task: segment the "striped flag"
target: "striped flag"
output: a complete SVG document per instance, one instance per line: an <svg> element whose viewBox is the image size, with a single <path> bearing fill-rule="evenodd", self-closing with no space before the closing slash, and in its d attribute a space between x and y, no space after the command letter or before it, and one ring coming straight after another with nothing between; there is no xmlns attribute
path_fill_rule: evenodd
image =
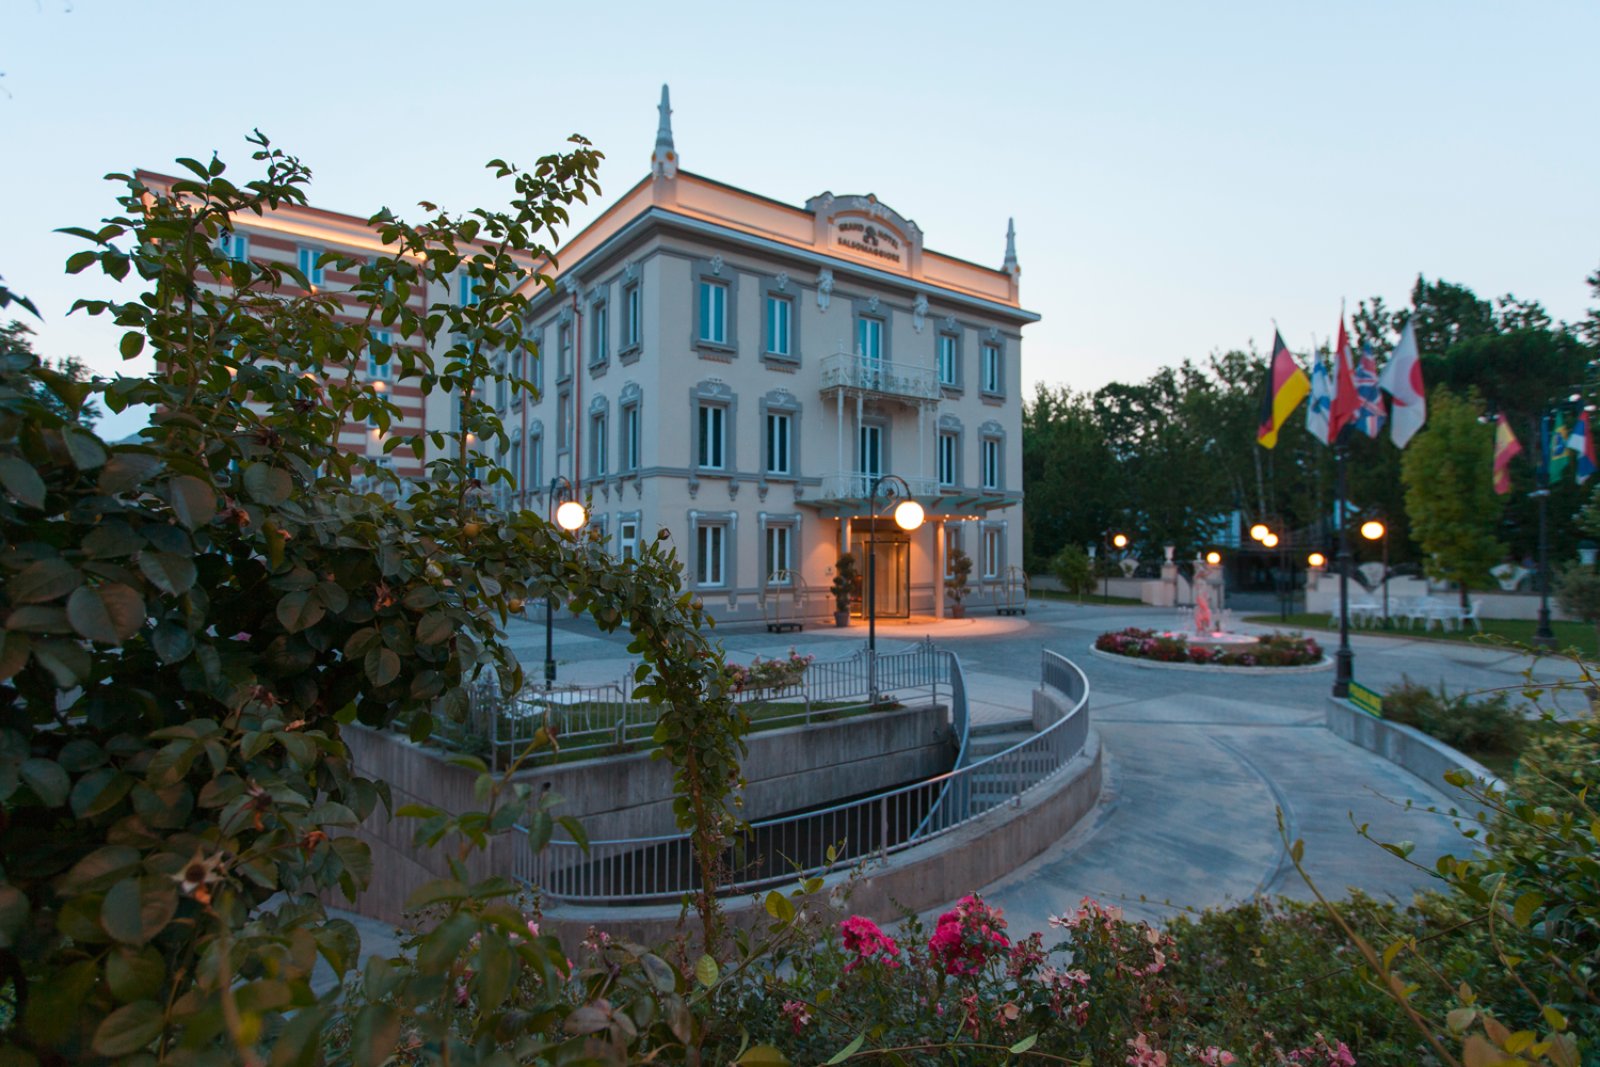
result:
<svg viewBox="0 0 1600 1067"><path fill-rule="evenodd" d="M1576 480L1579 485L1584 484L1597 470L1595 441L1591 431L1589 413L1585 411L1580 414L1574 429L1567 439L1567 446L1577 457Z"/></svg>
<svg viewBox="0 0 1600 1067"><path fill-rule="evenodd" d="M1280 430L1297 405L1308 395L1310 384L1305 372L1298 366L1279 334L1275 331L1273 354L1268 369L1258 428L1258 444L1269 449L1275 448Z"/></svg>
<svg viewBox="0 0 1600 1067"><path fill-rule="evenodd" d="M1371 438L1377 438L1386 422L1387 414L1380 387L1374 352L1369 344L1363 343L1361 347L1361 358L1354 371L1354 381L1360 404L1355 423L1356 427Z"/></svg>
<svg viewBox="0 0 1600 1067"><path fill-rule="evenodd" d="M1312 438L1325 445L1329 443L1329 417L1333 396L1333 385L1328 363L1318 349L1314 354L1314 362L1310 378L1310 389L1307 414L1307 428Z"/></svg>
<svg viewBox="0 0 1600 1067"><path fill-rule="evenodd" d="M1510 492L1512 487L1509 465L1511 460L1523 450L1503 413L1497 417L1493 459L1494 479L1494 489L1497 494L1504 494Z"/></svg>

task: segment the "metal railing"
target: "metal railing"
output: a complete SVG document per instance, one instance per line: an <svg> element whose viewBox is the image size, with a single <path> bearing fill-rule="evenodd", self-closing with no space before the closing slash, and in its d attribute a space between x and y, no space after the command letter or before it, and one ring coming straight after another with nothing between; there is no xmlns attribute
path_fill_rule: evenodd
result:
<svg viewBox="0 0 1600 1067"><path fill-rule="evenodd" d="M816 495L817 499L830 500L865 500L870 497L872 486L878 475L871 473L845 471L825 474L821 478L821 485ZM940 489L936 478L922 477L906 477L905 480L913 497L939 496Z"/></svg>
<svg viewBox="0 0 1600 1067"><path fill-rule="evenodd" d="M850 351L838 351L821 360L821 389L825 391L835 388L857 389L887 395L930 401L938 400L942 394L935 368L931 365L911 364L878 359Z"/></svg>
<svg viewBox="0 0 1600 1067"><path fill-rule="evenodd" d="M945 834L975 821L1049 781L1081 752L1088 734L1088 682L1079 669L1065 658L1046 651L1041 668L1042 680L1072 703L1058 721L1004 751L918 783L814 810L752 823L748 835L727 848L721 858L726 875L718 893L740 893L803 876L877 860ZM587 853L571 840L553 840L543 852L517 852L515 875L555 900L575 902L638 902L671 900L698 889L699 875L689 835L673 835L591 842ZM934 652L945 662L951 689L951 717L961 742L961 760L965 760L968 713L964 678L958 658L949 651Z"/></svg>
<svg viewBox="0 0 1600 1067"><path fill-rule="evenodd" d="M527 687L508 699L502 696L491 678L476 688L466 722L438 739L451 747L486 750L494 767L503 767L529 748L541 727L555 738L561 752L624 750L653 738L660 712L659 706L634 696L633 672L629 671L617 682L597 686ZM824 715L831 718L869 709L873 702L872 670L866 649L843 659L811 662L797 684L773 688L748 688L730 695L764 728L809 723ZM938 703L940 687L950 685L948 666L930 641L925 641L905 652L877 655L877 702Z"/></svg>

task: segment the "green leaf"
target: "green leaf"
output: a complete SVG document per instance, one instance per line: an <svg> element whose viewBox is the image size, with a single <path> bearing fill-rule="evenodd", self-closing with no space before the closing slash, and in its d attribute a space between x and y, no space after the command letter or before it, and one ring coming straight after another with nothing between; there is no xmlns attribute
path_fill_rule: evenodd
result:
<svg viewBox="0 0 1600 1067"><path fill-rule="evenodd" d="M101 925L112 938L125 944L142 946L166 928L176 913L178 903L177 886L169 877L148 876L143 878L127 878L117 883L108 891L102 904Z"/></svg>
<svg viewBox="0 0 1600 1067"><path fill-rule="evenodd" d="M163 621L156 626L150 637L151 644L164 665L169 665L187 657L194 648L193 636L181 625L171 621Z"/></svg>
<svg viewBox="0 0 1600 1067"><path fill-rule="evenodd" d="M30 912L30 903L27 896L15 886L8 883L0 883L0 948L8 949L13 947L15 938L24 925Z"/></svg>
<svg viewBox="0 0 1600 1067"><path fill-rule="evenodd" d="M430 612L422 617L417 623L416 632L417 643L421 645L436 645L449 639L454 630L453 621L446 612Z"/></svg>
<svg viewBox="0 0 1600 1067"><path fill-rule="evenodd" d="M160 1036L164 1027L164 1016L161 1008L155 1001L141 1000L121 1007L106 1017L95 1031L92 1044L93 1050L101 1056L110 1057L128 1056L143 1050Z"/></svg>
<svg viewBox="0 0 1600 1067"><path fill-rule="evenodd" d="M196 579L196 565L191 559L168 553L149 550L140 553L139 562L140 571L160 590L170 595L177 596L186 593L194 586Z"/></svg>
<svg viewBox="0 0 1600 1067"><path fill-rule="evenodd" d="M105 645L119 646L139 631L147 618L144 600L130 587L117 583L108 583L97 587L79 586L68 599L67 614L74 630L82 636Z"/></svg>
<svg viewBox="0 0 1600 1067"><path fill-rule="evenodd" d="M746 1067L788 1067L790 1061L780 1050L770 1045L758 1045L750 1048L735 1062ZM829 1063L836 1063L840 1060L830 1060Z"/></svg>
<svg viewBox="0 0 1600 1067"><path fill-rule="evenodd" d="M209 523L216 513L217 496L212 486L200 478L189 475L178 475L167 482L167 495L175 516L181 525L192 530Z"/></svg>
<svg viewBox="0 0 1600 1067"><path fill-rule="evenodd" d="M130 360L137 357L143 350L145 342L145 336L137 332L131 331L123 335L119 343L119 350L124 360Z"/></svg>
<svg viewBox="0 0 1600 1067"><path fill-rule="evenodd" d="M854 1039L831 1058L825 1061L825 1065L834 1065L845 1062L861 1049L865 1042L866 1034L862 1033Z"/></svg>
<svg viewBox="0 0 1600 1067"><path fill-rule="evenodd" d="M276 506L288 500L293 490L293 481L288 471L262 463L254 463L245 468L243 482L246 493L256 502L269 506Z"/></svg>
<svg viewBox="0 0 1600 1067"><path fill-rule="evenodd" d="M45 485L34 467L19 456L0 457L0 484L21 502L37 509L43 509L45 498Z"/></svg>
<svg viewBox="0 0 1600 1067"><path fill-rule="evenodd" d="M1512 916L1513 922L1519 927L1526 928L1532 920L1534 913L1544 904L1544 898L1540 893L1531 891L1520 895L1513 905Z"/></svg>
<svg viewBox="0 0 1600 1067"><path fill-rule="evenodd" d="M764 902L765 909L770 916L782 923L787 923L793 920L795 913L794 907L790 900L782 893L776 890L771 890L767 895Z"/></svg>
<svg viewBox="0 0 1600 1067"><path fill-rule="evenodd" d="M112 995L124 1003L155 997L160 991L167 972L162 957L152 948L148 947L138 952L127 949L111 952L106 959L106 979Z"/></svg>
<svg viewBox="0 0 1600 1067"><path fill-rule="evenodd" d="M720 973L719 967L716 960L708 954L701 954L695 965L695 975L697 979L704 987L709 988L715 985Z"/></svg>
<svg viewBox="0 0 1600 1067"><path fill-rule="evenodd" d="M78 780L71 790L70 799L74 815L81 819L92 818L112 808L128 794L135 782L131 775L111 767L103 767L91 771Z"/></svg>
<svg viewBox="0 0 1600 1067"><path fill-rule="evenodd" d="M44 806L52 808L61 806L66 802L70 788L70 779L60 765L52 760L31 757L22 761L18 769L20 780L32 790Z"/></svg>
<svg viewBox="0 0 1600 1067"><path fill-rule="evenodd" d="M364 670L374 686L384 686L395 680L398 676L402 665L400 658L394 651L386 647L378 647L369 651L364 658Z"/></svg>
<svg viewBox="0 0 1600 1067"><path fill-rule="evenodd" d="M1010 1046L1008 1051L1013 1054L1021 1054L1027 1052L1036 1044L1038 1037L1037 1033L1026 1037Z"/></svg>
<svg viewBox="0 0 1600 1067"><path fill-rule="evenodd" d="M155 456L140 452L118 451L109 458L98 479L98 487L101 492L110 495L125 492L138 487L162 469L164 463Z"/></svg>
<svg viewBox="0 0 1600 1067"><path fill-rule="evenodd" d="M82 583L82 574L75 566L61 559L42 559L31 563L6 582L6 592L12 604L27 604L48 602L68 594Z"/></svg>
<svg viewBox="0 0 1600 1067"><path fill-rule="evenodd" d="M62 438L75 467L80 470L90 470L101 466L106 462L107 454L103 443L90 432L69 426L62 429Z"/></svg>
<svg viewBox="0 0 1600 1067"><path fill-rule="evenodd" d="M287 594L277 603L276 616L288 633L296 633L312 627L324 617L326 609L321 600L312 596L309 591L299 590Z"/></svg>

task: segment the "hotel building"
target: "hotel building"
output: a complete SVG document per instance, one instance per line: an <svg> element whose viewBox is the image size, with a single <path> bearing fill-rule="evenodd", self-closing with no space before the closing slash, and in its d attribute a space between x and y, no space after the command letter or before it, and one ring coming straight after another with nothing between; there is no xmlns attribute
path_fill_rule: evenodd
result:
<svg viewBox="0 0 1600 1067"><path fill-rule="evenodd" d="M500 504L545 509L552 478L569 478L589 505L591 526L624 556L665 528L685 565L686 580L720 621L758 620L773 602L821 621L834 611L828 588L840 553L876 554L878 617L946 613L944 583L952 548L972 557L971 585L993 589L1022 558L1020 329L1040 317L1020 307L1014 233L1008 230L1001 267L981 266L924 248L922 229L873 195L820 194L798 208L681 169L665 86L650 173L563 246L555 291L530 292L529 336L540 346L532 396L499 388L493 398L512 441L502 461L519 476L516 490L502 490ZM383 249L363 219L305 208L240 220L232 255L314 262L319 251L374 253ZM921 529L902 532L868 496L877 477L902 477L928 516ZM450 425L451 401L394 382L405 432ZM378 452L374 434L354 423L340 437L344 447ZM403 449L393 459L401 476L420 474ZM460 294L416 294L420 306ZM386 367L372 363L366 373L382 381ZM331 292L355 279L327 277Z"/></svg>

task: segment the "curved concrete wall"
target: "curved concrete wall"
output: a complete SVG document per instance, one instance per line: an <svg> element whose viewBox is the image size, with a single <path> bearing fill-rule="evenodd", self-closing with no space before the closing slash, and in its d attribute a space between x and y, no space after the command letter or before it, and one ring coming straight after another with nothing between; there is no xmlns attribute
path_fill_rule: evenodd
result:
<svg viewBox="0 0 1600 1067"><path fill-rule="evenodd" d="M1495 790L1503 788L1502 783L1491 771L1462 753L1415 728L1372 716L1345 700L1328 696L1325 707L1325 722L1330 730L1343 739L1366 749L1408 771L1456 801L1463 812L1475 818L1484 811L1482 806L1459 788L1445 781L1445 774L1462 768Z"/></svg>

